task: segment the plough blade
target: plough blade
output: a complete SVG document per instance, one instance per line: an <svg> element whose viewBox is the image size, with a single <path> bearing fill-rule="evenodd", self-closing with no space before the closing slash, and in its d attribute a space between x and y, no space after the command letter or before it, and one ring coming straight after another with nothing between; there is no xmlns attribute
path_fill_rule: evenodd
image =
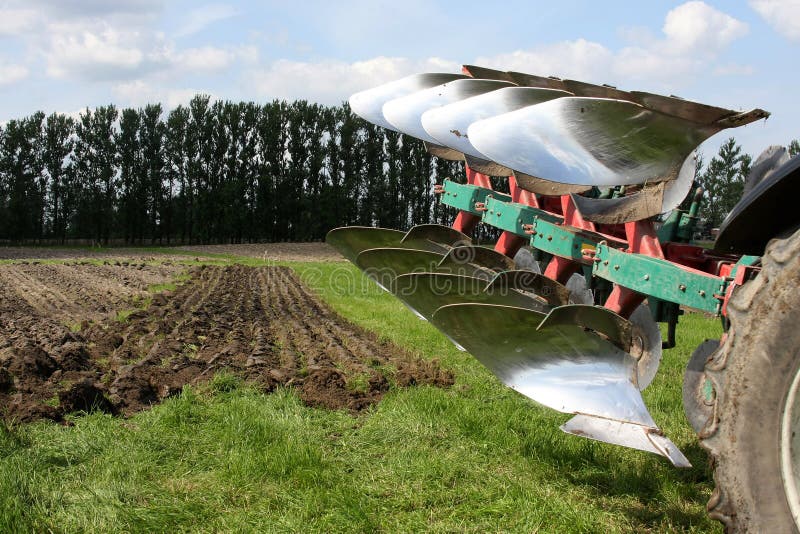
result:
<svg viewBox="0 0 800 534"><path fill-rule="evenodd" d="M400 243L406 233L396 230L381 228L351 226L331 229L326 236L326 242L334 248L348 260L354 262L359 253L367 249L392 246Z"/></svg>
<svg viewBox="0 0 800 534"><path fill-rule="evenodd" d="M503 88L510 87L511 83L494 80L469 79L456 80L385 102L383 109L383 115L386 119L397 131L417 138L429 143L440 144L438 140L427 133L422 124L422 115L431 109Z"/></svg>
<svg viewBox="0 0 800 534"><path fill-rule="evenodd" d="M537 331L558 326L573 325L592 330L603 335L615 345L625 352L629 352L632 341L632 325L628 320L609 310L600 306L581 304L569 304L552 309L538 326Z"/></svg>
<svg viewBox="0 0 800 534"><path fill-rule="evenodd" d="M470 303L443 306L435 312L431 322L474 356L508 386L541 404L562 412L604 419L617 423L618 428L630 428L623 425L636 425L658 436L660 432L645 406L637 385L636 359L602 337L577 325L560 324L538 329L546 315L532 310L513 307ZM655 452L671 458L665 450L657 447ZM624 446L629 444L623 433L620 440ZM639 441L631 441L632 446L640 445Z"/></svg>
<svg viewBox="0 0 800 534"><path fill-rule="evenodd" d="M363 91L357 93L351 96L349 100L350 107L355 114L376 125L395 131L395 127L390 124L383 115L382 109L384 104L389 101L406 95L455 80L467 78L467 76L461 74L441 73L424 73L413 75Z"/></svg>
<svg viewBox="0 0 800 534"><path fill-rule="evenodd" d="M562 431L574 435L608 443L636 449L664 456L669 459L674 466L681 468L692 468L691 464L675 444L660 432L644 426L584 415L577 415L560 427Z"/></svg>
<svg viewBox="0 0 800 534"><path fill-rule="evenodd" d="M622 224L626 222L645 219L669 211L678 207L688 194L694 181L696 168L696 155L694 151L685 161L680 170L676 179L668 182L658 182L644 184L641 189L630 195L608 199L596 199L573 194L572 199L581 215L584 219L594 222L606 224Z"/></svg>
<svg viewBox="0 0 800 534"><path fill-rule="evenodd" d="M718 130L709 126L700 126L680 118L649 112L637 103L580 97L565 97L473 123L467 131L474 146L491 159L520 172L553 181L591 186L629 185L675 179L687 156L704 140Z"/></svg>
<svg viewBox="0 0 800 534"><path fill-rule="evenodd" d="M326 242L333 247L346 258L354 263L358 255L363 251L369 249L390 247L395 248L408 248L446 254L452 246L471 244L471 238L453 228L436 224L416 225L407 232L382 228L353 226L336 228L327 233Z"/></svg>
<svg viewBox="0 0 800 534"><path fill-rule="evenodd" d="M516 289L525 292L534 294L548 302L552 306L562 306L569 303L570 291L567 287L555 281L540 274L527 270L509 270L498 273L489 285L495 290L507 290Z"/></svg>
<svg viewBox="0 0 800 534"><path fill-rule="evenodd" d="M473 123L467 131L473 145L490 159L520 172L557 182L594 186L630 185L675 179L688 155L703 141L721 129L749 122L763 115L760 110L725 118L710 124L697 123L684 118L651 111L634 102L586 97L564 97Z"/></svg>
<svg viewBox="0 0 800 534"><path fill-rule="evenodd" d="M489 249L467 246L469 247L454 247L447 254L404 248L381 248L366 250L358 255L355 264L384 289L392 291L394 279L402 274L439 272L479 278L489 282L503 266L510 265L513 269L513 260L506 258L507 262L497 263L501 261L490 253L499 254ZM483 254L482 249L488 252Z"/></svg>
<svg viewBox="0 0 800 534"><path fill-rule="evenodd" d="M413 273L398 276L393 283L392 291L397 297L424 317L429 320L437 309L446 305L461 303L478 303L511 306L547 313L550 307L545 300L512 288L494 285L484 279L445 273Z"/></svg>
<svg viewBox="0 0 800 534"><path fill-rule="evenodd" d="M564 96L571 96L568 92L548 89L521 87L507 87L428 110L422 115L421 120L424 130L440 144L452 148L472 157L485 160L489 159L472 145L467 134L468 127L474 122Z"/></svg>

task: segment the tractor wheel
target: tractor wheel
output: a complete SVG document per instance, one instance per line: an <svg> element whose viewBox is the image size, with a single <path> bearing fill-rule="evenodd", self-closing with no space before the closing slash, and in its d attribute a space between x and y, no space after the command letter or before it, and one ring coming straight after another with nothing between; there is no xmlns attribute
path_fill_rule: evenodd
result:
<svg viewBox="0 0 800 534"><path fill-rule="evenodd" d="M762 260L762 271L756 278L736 290L727 310L731 326L726 338L705 364L705 376L713 387L714 400L712 415L699 433L702 445L710 452L716 486L708 505L710 516L724 524L727 532L800 532L800 322L800 230L788 237L771 241Z"/></svg>

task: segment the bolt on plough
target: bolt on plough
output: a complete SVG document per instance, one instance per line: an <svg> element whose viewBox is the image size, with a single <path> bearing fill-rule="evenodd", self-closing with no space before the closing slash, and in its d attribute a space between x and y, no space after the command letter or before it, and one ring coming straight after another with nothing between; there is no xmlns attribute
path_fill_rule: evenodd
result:
<svg viewBox="0 0 800 534"><path fill-rule="evenodd" d="M452 226L425 224L403 231L381 228L347 227L331 230L326 241L416 313L481 362L505 384L542 405L575 416L561 427L567 433L659 454L678 467L690 467L689 461L657 426L640 395L658 371L662 348L672 348L682 306L722 315L734 288L758 273L758 257L690 245L703 195L695 179L696 147L715 133L768 117L762 109L740 112L667 96L581 82L466 65L461 74L420 73L355 94L349 99L352 111L373 124L422 140L435 157L465 161L466 183L447 179L437 186L441 202L458 210ZM494 249L474 245L469 236L479 222L502 230ZM705 425L708 409L702 398L704 374L698 372L691 387L698 392L690 419L696 428ZM538 262L522 270L513 259L523 246L531 246ZM508 177L509 194L493 190L488 176ZM668 324L668 338L663 341L657 322ZM785 163L774 159L762 177ZM691 209L676 209L691 194ZM668 213L657 231L655 218Z"/></svg>

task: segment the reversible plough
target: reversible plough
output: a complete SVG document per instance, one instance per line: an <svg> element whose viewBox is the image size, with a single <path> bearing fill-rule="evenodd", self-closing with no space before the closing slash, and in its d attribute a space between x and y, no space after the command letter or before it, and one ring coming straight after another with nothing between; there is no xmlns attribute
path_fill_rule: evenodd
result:
<svg viewBox="0 0 800 534"><path fill-rule="evenodd" d="M759 272L759 257L689 244L697 227L703 192L695 180L696 146L720 130L744 125L769 115L760 109L739 112L666 96L568 80L465 66L462 74L431 73L415 75L356 94L349 100L353 111L371 123L423 140L432 155L466 162L466 184L447 179L437 187L441 202L458 210L452 226L419 225L406 232L382 228L350 227L333 229L326 240L375 281L492 371L503 383L543 405L574 416L561 427L567 433L663 455L680 468L691 464L652 419L640 393L657 373L662 349L675 346L675 330L683 307L723 316L733 291ZM715 342L702 345L692 360L701 361L700 372L688 373L683 395L691 423L699 432L712 415L708 380L701 364L719 345ZM493 249L473 244L470 236L479 222L502 230ZM753 170L762 179L786 161L786 155L772 150ZM528 245L536 261L518 269L514 257ZM488 176L508 177L508 194L493 190ZM668 333L663 341L658 323L666 323ZM689 196L691 208L676 209Z"/></svg>

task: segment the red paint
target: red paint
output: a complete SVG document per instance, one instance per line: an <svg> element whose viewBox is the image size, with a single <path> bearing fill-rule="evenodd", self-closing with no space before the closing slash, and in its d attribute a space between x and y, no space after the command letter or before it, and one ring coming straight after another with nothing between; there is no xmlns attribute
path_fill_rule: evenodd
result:
<svg viewBox="0 0 800 534"><path fill-rule="evenodd" d="M624 287L615 284L608 298L604 304L604 307L614 312L623 317L628 318L643 301L645 300L646 296Z"/></svg>
<svg viewBox="0 0 800 534"><path fill-rule="evenodd" d="M511 258L513 258L520 249L529 242L529 240L507 231L503 231L496 244L494 250Z"/></svg>
<svg viewBox="0 0 800 534"><path fill-rule="evenodd" d="M564 258L553 256L545 270L544 275L548 278L555 280L564 285L572 275L581 269L580 263Z"/></svg>
<svg viewBox="0 0 800 534"><path fill-rule="evenodd" d="M510 194L513 202L537 208L541 208L537 196L532 192L525 190L518 186L517 181L513 175L508 178Z"/></svg>
<svg viewBox="0 0 800 534"><path fill-rule="evenodd" d="M593 231L596 230L594 223L583 219L576 207L570 195L564 195L560 197L562 212L564 218L563 225L572 226L576 228Z"/></svg>
<svg viewBox="0 0 800 534"><path fill-rule="evenodd" d="M625 232L629 247L628 252L643 254L651 257L664 259L662 248L655 231L653 224L651 220L639 220L625 223Z"/></svg>

